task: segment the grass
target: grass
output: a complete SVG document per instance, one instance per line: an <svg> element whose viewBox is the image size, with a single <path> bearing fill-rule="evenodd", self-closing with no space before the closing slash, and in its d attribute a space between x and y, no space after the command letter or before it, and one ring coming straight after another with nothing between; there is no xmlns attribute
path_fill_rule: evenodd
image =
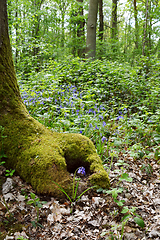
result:
<svg viewBox="0 0 160 240"><path fill-rule="evenodd" d="M126 63L110 62L97 60L93 62L87 61L82 61L78 58L74 58L59 62L51 61L46 70L38 73L31 72L29 79L23 80L19 74L19 81L22 97L31 115L46 126L54 131L80 133L90 138L94 143L100 156L104 162L107 162L113 152L117 156L122 152L129 155L135 159L140 158L153 158L160 159L160 147L159 149L160 135L160 76L159 72L160 64L157 60L152 60L150 66L150 72L146 74L142 67L132 67Z"/></svg>

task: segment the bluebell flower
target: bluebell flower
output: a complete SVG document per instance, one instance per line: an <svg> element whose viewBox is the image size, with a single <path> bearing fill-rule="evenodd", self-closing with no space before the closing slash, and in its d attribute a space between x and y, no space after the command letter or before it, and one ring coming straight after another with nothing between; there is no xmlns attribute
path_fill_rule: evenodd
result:
<svg viewBox="0 0 160 240"><path fill-rule="evenodd" d="M95 131L96 129L99 130L99 129L96 124Z"/></svg>
<svg viewBox="0 0 160 240"><path fill-rule="evenodd" d="M104 135L101 140L102 140L102 142L106 141L107 139Z"/></svg>
<svg viewBox="0 0 160 240"><path fill-rule="evenodd" d="M89 125L89 127L91 127L92 129L93 126L91 122Z"/></svg>
<svg viewBox="0 0 160 240"><path fill-rule="evenodd" d="M82 130L80 130L81 135L82 134Z"/></svg>
<svg viewBox="0 0 160 240"><path fill-rule="evenodd" d="M104 117L101 115L99 115L99 119L103 120Z"/></svg>
<svg viewBox="0 0 160 240"><path fill-rule="evenodd" d="M85 168L83 167L79 167L79 170L78 168L77 173L82 175L86 175Z"/></svg>
<svg viewBox="0 0 160 240"><path fill-rule="evenodd" d="M103 120L103 127L107 126L106 125L106 124Z"/></svg>
<svg viewBox="0 0 160 240"><path fill-rule="evenodd" d="M122 116L118 116L117 119L118 121L120 118L124 119L124 117Z"/></svg>
<svg viewBox="0 0 160 240"><path fill-rule="evenodd" d="M84 104L82 104L81 106L82 110L84 108Z"/></svg>

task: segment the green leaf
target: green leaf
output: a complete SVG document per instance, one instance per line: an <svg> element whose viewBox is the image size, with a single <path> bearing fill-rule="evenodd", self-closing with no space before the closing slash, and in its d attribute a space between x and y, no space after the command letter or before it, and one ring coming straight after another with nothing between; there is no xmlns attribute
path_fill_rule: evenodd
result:
<svg viewBox="0 0 160 240"><path fill-rule="evenodd" d="M125 204L122 204L126 201L125 200L121 200L119 201L116 199L113 200L117 203L118 206L123 206Z"/></svg>
<svg viewBox="0 0 160 240"><path fill-rule="evenodd" d="M57 183L53 181L52 182L54 183L59 187L60 191L64 193L67 197L72 204L72 200L62 187Z"/></svg>
<svg viewBox="0 0 160 240"><path fill-rule="evenodd" d="M135 212L137 208L135 207L131 207L133 208L129 210L133 213ZM138 216L138 215L137 214L137 216Z"/></svg>
<svg viewBox="0 0 160 240"><path fill-rule="evenodd" d="M36 225L44 229L45 227L39 223L37 221Z"/></svg>
<svg viewBox="0 0 160 240"><path fill-rule="evenodd" d="M30 205L34 203L34 201L32 200L30 200L26 203Z"/></svg>
<svg viewBox="0 0 160 240"><path fill-rule="evenodd" d="M31 221L32 226L36 228L36 222L35 221Z"/></svg>
<svg viewBox="0 0 160 240"><path fill-rule="evenodd" d="M30 195L32 199L35 199L36 195L35 194L31 192L31 194Z"/></svg>
<svg viewBox="0 0 160 240"><path fill-rule="evenodd" d="M0 153L0 158L7 158L7 157L3 152L1 155Z"/></svg>
<svg viewBox="0 0 160 240"><path fill-rule="evenodd" d="M132 215L130 214L128 214L124 216L121 220L122 221L123 221L132 217Z"/></svg>
<svg viewBox="0 0 160 240"><path fill-rule="evenodd" d="M143 219L136 217L135 216L134 220L140 227L144 228L144 224L145 226Z"/></svg>
<svg viewBox="0 0 160 240"><path fill-rule="evenodd" d="M126 173L123 173L119 179L121 181L126 180L124 181L132 182L133 179L131 177L127 177L130 175Z"/></svg>
<svg viewBox="0 0 160 240"><path fill-rule="evenodd" d="M123 213L124 213L124 214L128 212L129 211L128 207L123 207L122 211L120 212Z"/></svg>
<svg viewBox="0 0 160 240"><path fill-rule="evenodd" d="M99 188L98 190L97 188L97 193L103 192L104 189L103 188Z"/></svg>

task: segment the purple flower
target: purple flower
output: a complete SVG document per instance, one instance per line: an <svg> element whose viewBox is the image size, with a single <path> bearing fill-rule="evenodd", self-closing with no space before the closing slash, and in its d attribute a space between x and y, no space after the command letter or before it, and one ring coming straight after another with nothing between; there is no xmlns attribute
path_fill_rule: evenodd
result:
<svg viewBox="0 0 160 240"><path fill-rule="evenodd" d="M86 175L85 168L83 167L79 167L78 171L76 172L81 175Z"/></svg>
<svg viewBox="0 0 160 240"><path fill-rule="evenodd" d="M99 130L99 129L96 124L95 131L96 129Z"/></svg>
<svg viewBox="0 0 160 240"><path fill-rule="evenodd" d="M82 134L82 130L80 130L81 135Z"/></svg>
<svg viewBox="0 0 160 240"><path fill-rule="evenodd" d="M117 119L118 121L120 118L124 119L124 117L122 116L118 116Z"/></svg>
<svg viewBox="0 0 160 240"><path fill-rule="evenodd" d="M102 142L106 141L107 139L104 135L102 138Z"/></svg>
<svg viewBox="0 0 160 240"><path fill-rule="evenodd" d="M103 120L103 127L107 126L106 125L106 124Z"/></svg>
<svg viewBox="0 0 160 240"><path fill-rule="evenodd" d="M103 120L103 116L101 115L99 115L99 119Z"/></svg>

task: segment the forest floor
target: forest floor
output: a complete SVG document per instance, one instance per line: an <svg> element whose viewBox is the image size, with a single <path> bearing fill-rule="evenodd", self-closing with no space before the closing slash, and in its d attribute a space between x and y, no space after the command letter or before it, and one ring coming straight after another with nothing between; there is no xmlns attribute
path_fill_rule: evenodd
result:
<svg viewBox="0 0 160 240"><path fill-rule="evenodd" d="M0 168L1 191L0 212L0 240L17 239L43 240L76 239L82 240L101 239L124 239L131 240L160 239L160 194L159 165L153 160L144 159L142 165L142 160L133 160L133 158L121 155L121 159L128 164L128 169L129 177L133 178L132 182L125 181L117 182L117 175L118 165L113 164L109 174L111 182L111 187L117 189L124 189L117 196L118 201L124 200L124 206L129 209L127 213L135 213L131 209L136 208L135 212L144 219L145 226L142 228L135 223L134 216L129 218L124 227L124 232L121 222L121 220L124 215L121 211L123 207L119 207L110 194L97 193L96 191L86 192L76 203L74 207L73 213L70 214L71 206L69 201L60 202L53 198L39 196L35 196L36 205L26 203L31 200L30 194L34 192L31 186L23 181L20 177L16 175L9 177L5 177L5 169L2 165ZM37 209L39 209L39 220L37 225ZM39 205L40 201L47 201ZM116 162L116 157L113 161ZM35 198L33 193L32 198ZM39 208L34 207L39 206Z"/></svg>

